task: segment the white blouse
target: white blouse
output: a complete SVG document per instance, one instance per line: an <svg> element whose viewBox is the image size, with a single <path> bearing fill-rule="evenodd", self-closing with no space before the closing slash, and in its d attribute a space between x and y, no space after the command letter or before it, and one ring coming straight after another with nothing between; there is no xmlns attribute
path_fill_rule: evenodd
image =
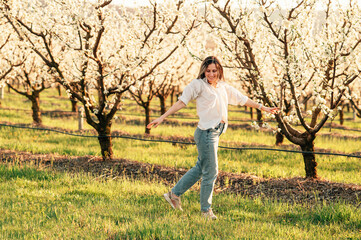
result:
<svg viewBox="0 0 361 240"><path fill-rule="evenodd" d="M216 127L222 120L226 123L225 127L223 132L225 132L228 124L228 104L235 105L244 105L249 97L245 96L236 89L223 81L218 81L216 88L212 86L207 82L206 78L203 79L196 79L192 80L190 84L185 87L182 94L179 98L183 103L187 105L191 100L196 99L196 103L197 113L200 119L198 125L199 129L205 130Z"/></svg>

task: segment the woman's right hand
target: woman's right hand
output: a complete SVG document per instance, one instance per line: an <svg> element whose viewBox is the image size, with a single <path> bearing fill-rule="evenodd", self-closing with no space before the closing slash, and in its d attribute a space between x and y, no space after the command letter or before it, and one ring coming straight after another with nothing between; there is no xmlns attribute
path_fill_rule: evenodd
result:
<svg viewBox="0 0 361 240"><path fill-rule="evenodd" d="M178 100L168 111L158 118L149 123L147 126L148 129L152 128L154 125L155 129L160 123L162 123L165 118L170 115L176 112L186 106L181 100Z"/></svg>
<svg viewBox="0 0 361 240"><path fill-rule="evenodd" d="M163 122L163 119L160 117L156 119L149 123L147 126L148 129L152 128L154 126L155 129L159 124Z"/></svg>

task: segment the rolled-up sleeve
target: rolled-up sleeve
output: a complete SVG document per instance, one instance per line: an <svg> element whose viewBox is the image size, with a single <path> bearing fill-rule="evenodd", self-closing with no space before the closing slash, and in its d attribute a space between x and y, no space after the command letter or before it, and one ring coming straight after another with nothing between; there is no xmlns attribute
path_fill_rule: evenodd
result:
<svg viewBox="0 0 361 240"><path fill-rule="evenodd" d="M240 92L240 91L233 87L227 84L226 86L226 90L228 97L228 103L232 105L240 105L244 106L248 99L248 97L244 95Z"/></svg>
<svg viewBox="0 0 361 240"><path fill-rule="evenodd" d="M192 100L197 98L201 90L201 83L199 79L195 79L185 87L182 94L179 98L179 100L180 100L186 105Z"/></svg>

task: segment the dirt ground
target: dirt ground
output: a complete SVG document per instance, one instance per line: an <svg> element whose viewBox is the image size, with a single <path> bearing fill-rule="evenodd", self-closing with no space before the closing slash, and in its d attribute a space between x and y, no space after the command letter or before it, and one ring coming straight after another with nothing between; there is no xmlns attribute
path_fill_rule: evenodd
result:
<svg viewBox="0 0 361 240"><path fill-rule="evenodd" d="M343 201L361 207L361 185L337 183L319 179L312 180L300 177L292 178L288 178L266 179L247 174L236 174L221 171L218 176L215 192L225 192L231 194L241 194L242 196L267 198L292 203L303 203L310 204ZM83 172L92 174L96 179L103 180L115 179L121 177L126 177L134 179L140 179L160 182L170 187L188 170L184 169L177 169L170 167L166 167L154 164L142 163L125 159L115 159L111 161L104 162L100 157L88 156L77 157L71 156L64 156L49 154L34 154L27 152L23 152L7 150L0 150L0 158L3 163L7 162L20 165L27 164L32 164L40 167L57 171L63 171L72 173Z"/></svg>

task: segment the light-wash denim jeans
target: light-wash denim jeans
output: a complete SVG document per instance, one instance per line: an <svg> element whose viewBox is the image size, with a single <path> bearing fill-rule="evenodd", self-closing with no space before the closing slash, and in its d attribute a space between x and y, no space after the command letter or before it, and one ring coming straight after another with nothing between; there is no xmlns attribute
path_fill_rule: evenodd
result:
<svg viewBox="0 0 361 240"><path fill-rule="evenodd" d="M201 211L207 211L211 208L213 191L218 172L218 166L217 153L219 140L219 136L222 134L225 124L221 123L214 128L206 130L202 130L197 128L194 134L194 138L197 146L198 152L198 160L195 166L188 171L178 182L173 188L172 191L175 195L180 196L184 193L198 181L202 178L200 194L200 199Z"/></svg>

